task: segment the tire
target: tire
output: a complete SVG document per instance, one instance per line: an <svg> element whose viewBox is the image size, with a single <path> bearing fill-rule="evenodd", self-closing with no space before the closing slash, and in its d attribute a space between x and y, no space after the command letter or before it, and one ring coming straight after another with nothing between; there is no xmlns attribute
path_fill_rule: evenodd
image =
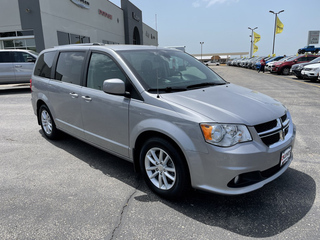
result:
<svg viewBox="0 0 320 240"><path fill-rule="evenodd" d="M289 75L290 71L290 68L286 67L284 68L283 68L281 72L282 72L283 75Z"/></svg>
<svg viewBox="0 0 320 240"><path fill-rule="evenodd" d="M187 165L185 160L172 144L163 138L154 137L146 141L140 152L140 169L146 183L151 190L161 197L169 199L176 199L180 198L186 194L190 187L190 176Z"/></svg>
<svg viewBox="0 0 320 240"><path fill-rule="evenodd" d="M58 135L58 131L54 122L51 114L49 110L46 105L42 105L39 110L39 115L38 115L40 122L41 127L45 136L50 139L57 139Z"/></svg>

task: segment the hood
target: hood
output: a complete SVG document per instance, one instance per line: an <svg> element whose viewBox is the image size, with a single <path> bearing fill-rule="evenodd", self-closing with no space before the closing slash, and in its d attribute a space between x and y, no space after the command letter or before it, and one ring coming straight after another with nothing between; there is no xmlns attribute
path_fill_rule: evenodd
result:
<svg viewBox="0 0 320 240"><path fill-rule="evenodd" d="M226 85L216 86L194 90L160 95L164 99L178 112L186 111L200 114L211 120L208 121L224 123L234 123L245 124L250 126L270 121L284 115L287 109L279 102L265 95L255 91L232 84L228 84Z"/></svg>
<svg viewBox="0 0 320 240"><path fill-rule="evenodd" d="M315 63L311 64L307 64L303 67L308 68L312 68L313 69L320 68L320 63Z"/></svg>

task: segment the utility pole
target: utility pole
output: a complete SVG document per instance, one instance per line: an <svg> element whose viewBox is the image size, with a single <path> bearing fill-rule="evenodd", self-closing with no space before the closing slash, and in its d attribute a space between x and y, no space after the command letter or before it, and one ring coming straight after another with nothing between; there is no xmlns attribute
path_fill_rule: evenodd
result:
<svg viewBox="0 0 320 240"><path fill-rule="evenodd" d="M205 42L200 42L201 48L201 62L203 62L202 59L202 46L204 43Z"/></svg>
<svg viewBox="0 0 320 240"><path fill-rule="evenodd" d="M275 38L277 26L277 15L281 13L282 12L284 12L284 10L282 10L276 13L275 12L270 10L269 12L275 14L275 22L274 31L273 46L272 55L274 54L275 42Z"/></svg>
<svg viewBox="0 0 320 240"><path fill-rule="evenodd" d="M253 34L254 36L253 32L254 30L258 28L258 27L253 28L253 29L249 27L247 28L251 30L251 36L250 34L251 39L250 52L250 59L252 57L252 53L253 43Z"/></svg>

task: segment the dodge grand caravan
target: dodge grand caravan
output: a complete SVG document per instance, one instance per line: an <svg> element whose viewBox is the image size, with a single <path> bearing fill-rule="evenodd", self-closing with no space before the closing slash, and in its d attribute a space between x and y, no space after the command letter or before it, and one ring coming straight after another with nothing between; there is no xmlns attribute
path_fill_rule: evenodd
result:
<svg viewBox="0 0 320 240"><path fill-rule="evenodd" d="M31 80L32 98L33 109L44 134L48 139L55 139L61 130L88 143L118 156L133 163L134 168L142 174L147 184L154 192L163 197L170 198L180 197L191 187L211 192L229 195L243 194L258 189L283 174L288 168L293 158L292 152L295 138L295 127L288 109L279 102L265 95L230 83L224 80L209 68L191 56L179 50L146 46L86 44L63 46L45 50L38 57Z"/></svg>
<svg viewBox="0 0 320 240"><path fill-rule="evenodd" d="M5 50L1 49L0 52L0 84L8 84L25 83L29 83L34 66L37 57L37 53L32 51L26 50L21 50L15 49L9 50Z"/></svg>

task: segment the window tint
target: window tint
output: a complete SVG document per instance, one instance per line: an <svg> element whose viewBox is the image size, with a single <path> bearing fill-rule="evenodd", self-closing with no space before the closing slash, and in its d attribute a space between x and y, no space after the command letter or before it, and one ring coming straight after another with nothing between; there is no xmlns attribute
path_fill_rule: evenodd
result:
<svg viewBox="0 0 320 240"><path fill-rule="evenodd" d="M0 63L6 63L13 62L13 57L11 53L12 52L0 52Z"/></svg>
<svg viewBox="0 0 320 240"><path fill-rule="evenodd" d="M84 60L85 54L85 52L61 52L58 60L55 75L55 79L57 80L61 80L61 81L80 85L81 77L81 72Z"/></svg>
<svg viewBox="0 0 320 240"><path fill-rule="evenodd" d="M122 71L112 59L106 55L99 53L92 53L90 60L87 79L87 87L95 89L102 90L102 88L104 80L115 78L121 79L125 82L126 78Z"/></svg>
<svg viewBox="0 0 320 240"><path fill-rule="evenodd" d="M28 59L35 61L35 58L31 55L25 52L13 52L14 60L14 62L28 62Z"/></svg>
<svg viewBox="0 0 320 240"><path fill-rule="evenodd" d="M34 75L43 77L47 78L51 78L51 71L53 63L54 58L55 56L55 52L48 52L39 56L39 58L34 71Z"/></svg>

